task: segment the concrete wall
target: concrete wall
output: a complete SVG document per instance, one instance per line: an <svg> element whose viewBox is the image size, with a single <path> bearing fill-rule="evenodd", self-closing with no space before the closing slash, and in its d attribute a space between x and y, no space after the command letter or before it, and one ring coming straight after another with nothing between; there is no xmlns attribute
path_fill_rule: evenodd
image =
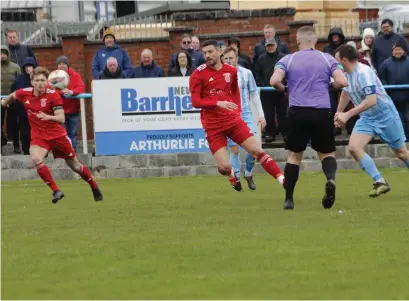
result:
<svg viewBox="0 0 409 301"><path fill-rule="evenodd" d="M79 155L79 160L84 164L92 168L97 177L106 178L132 178L180 176L216 175L217 171L214 160L211 153L184 153L179 154L157 155L113 156L105 156L93 157L90 155ZM9 181L37 179L38 175L31 162L29 156L1 156L1 177L2 181ZM387 145L375 144L367 146L367 153L374 158L375 162L379 168L399 167L405 167L405 165L396 159ZM56 180L65 179L75 179L76 175L66 166L64 161L59 159L55 160L50 158L46 161L49 166ZM359 169L359 165L352 158L347 150L346 146L339 146L336 151L336 155L339 169ZM301 166L302 170L316 171L321 170L321 163L318 161L316 153L311 149L307 149L304 155L304 160ZM267 149L266 151L283 169L287 156L287 150L278 149ZM256 163L255 173L265 173L260 165Z"/></svg>

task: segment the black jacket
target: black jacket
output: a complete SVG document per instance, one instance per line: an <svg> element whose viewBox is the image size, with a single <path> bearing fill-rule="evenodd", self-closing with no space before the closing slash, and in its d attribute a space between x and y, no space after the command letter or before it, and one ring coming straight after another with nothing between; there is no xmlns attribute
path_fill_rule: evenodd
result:
<svg viewBox="0 0 409 301"><path fill-rule="evenodd" d="M253 65L255 66L258 59L263 53L266 53L265 40L266 39L264 39L257 44L256 45L254 51L253 61ZM276 36L275 38L278 44L277 48L278 52L280 52L284 54L290 54L290 51L287 44L283 42Z"/></svg>
<svg viewBox="0 0 409 301"><path fill-rule="evenodd" d="M379 69L378 75L380 79L384 85L398 85L409 84L409 58L406 54L400 59L393 57L391 57L385 60L381 65ZM409 89L389 89L388 93L394 102L402 102L404 101L409 102Z"/></svg>
<svg viewBox="0 0 409 301"><path fill-rule="evenodd" d="M106 66L104 69L99 75L98 79L104 80L107 79L117 79L126 78L122 69L119 65L118 68L118 69L115 73L111 73Z"/></svg>
<svg viewBox="0 0 409 301"><path fill-rule="evenodd" d="M392 56L392 46L397 43L399 43L405 46L406 53L409 53L409 48L408 44L406 40L403 36L396 33L392 33L392 34L387 36L383 34L379 34L379 35L375 37L374 43L372 49L372 63L375 68L378 72L381 65L384 61Z"/></svg>
<svg viewBox="0 0 409 301"><path fill-rule="evenodd" d="M253 71L253 66L250 57L246 55L239 52L239 57L238 64L243 67L252 71Z"/></svg>
<svg viewBox="0 0 409 301"><path fill-rule="evenodd" d="M137 66L128 73L127 77L130 78L145 78L164 77L165 75L163 69L157 65L156 65L155 61L152 61L152 64L148 66L141 65Z"/></svg>
<svg viewBox="0 0 409 301"><path fill-rule="evenodd" d="M193 65L193 61L192 58L188 52L184 51L185 55L186 53L187 61L187 71L185 76L190 76L196 68L197 67ZM171 77L182 77L183 75L180 70L180 65L178 59L176 59L175 66L175 67L170 70L169 69L168 76ZM179 51L176 55L177 58L178 56L180 52Z"/></svg>
<svg viewBox="0 0 409 301"><path fill-rule="evenodd" d="M30 57L32 57L37 65L38 65L35 55L31 47L26 45L18 44L16 45L8 45L10 53L10 57L11 61L17 64L18 64L21 68L25 58Z"/></svg>
<svg viewBox="0 0 409 301"><path fill-rule="evenodd" d="M273 53L267 53L267 52L261 55L258 59L255 66L255 77L256 83L258 87L266 87L270 86L269 82L274 71L274 68L276 64L279 60L285 56L286 55L277 51Z"/></svg>
<svg viewBox="0 0 409 301"><path fill-rule="evenodd" d="M341 28L336 27L331 29L328 36L328 40L329 44L328 44L323 48L323 52L331 54L333 57L334 55L334 53L337 48L345 43L345 37ZM340 43L338 44L334 44L332 41L332 36L334 35L339 35L340 37Z"/></svg>

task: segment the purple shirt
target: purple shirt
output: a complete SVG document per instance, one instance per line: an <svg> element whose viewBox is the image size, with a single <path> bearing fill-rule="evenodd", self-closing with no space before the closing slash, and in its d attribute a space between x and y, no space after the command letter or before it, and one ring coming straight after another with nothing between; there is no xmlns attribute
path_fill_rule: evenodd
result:
<svg viewBox="0 0 409 301"><path fill-rule="evenodd" d="M288 84L289 98L289 107L296 107L331 108L329 94L329 85L331 77L334 71L338 69L343 71L342 66L329 54L317 50L307 49L287 55L276 64L275 69L279 68L285 71Z"/></svg>

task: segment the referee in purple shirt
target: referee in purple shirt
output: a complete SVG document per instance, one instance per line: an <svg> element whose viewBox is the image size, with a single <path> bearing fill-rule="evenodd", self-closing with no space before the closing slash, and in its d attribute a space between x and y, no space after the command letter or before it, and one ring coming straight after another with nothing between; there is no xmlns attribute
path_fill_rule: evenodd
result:
<svg viewBox="0 0 409 301"><path fill-rule="evenodd" d="M327 209L331 208L335 201L335 178L337 167L335 157L334 118L332 114L329 93L329 85L333 77L332 85L338 89L349 86L342 67L331 55L314 49L317 42L317 36L313 27L305 26L299 29L297 33L297 43L300 50L284 57L276 64L274 73L269 83L279 91L284 91L288 90L289 96L288 123L288 132L286 144L286 148L290 153L284 170L286 198L284 204L284 210L294 209L293 193L299 176L299 168L303 153L311 140L311 146L317 153L321 161L323 171L326 176L325 195L322 200L323 207ZM283 78L287 78L288 88L282 84Z"/></svg>

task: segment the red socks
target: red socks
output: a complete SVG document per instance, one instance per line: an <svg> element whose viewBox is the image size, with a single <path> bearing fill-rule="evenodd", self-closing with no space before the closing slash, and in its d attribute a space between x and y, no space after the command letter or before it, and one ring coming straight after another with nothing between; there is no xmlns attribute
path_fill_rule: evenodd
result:
<svg viewBox="0 0 409 301"><path fill-rule="evenodd" d="M86 166L82 165L81 166L80 170L78 173L84 181L88 183L90 185L91 189L95 189L99 187L93 178L89 170Z"/></svg>
<svg viewBox="0 0 409 301"><path fill-rule="evenodd" d="M38 174L45 184L49 186L52 190L54 192L58 190L60 190L59 189L55 182L49 169L44 163L41 163L35 166L37 170Z"/></svg>
<svg viewBox="0 0 409 301"><path fill-rule="evenodd" d="M257 158L257 160L267 172L280 182L282 185L284 181L284 177L280 169L276 163L269 155L264 152L262 152Z"/></svg>

